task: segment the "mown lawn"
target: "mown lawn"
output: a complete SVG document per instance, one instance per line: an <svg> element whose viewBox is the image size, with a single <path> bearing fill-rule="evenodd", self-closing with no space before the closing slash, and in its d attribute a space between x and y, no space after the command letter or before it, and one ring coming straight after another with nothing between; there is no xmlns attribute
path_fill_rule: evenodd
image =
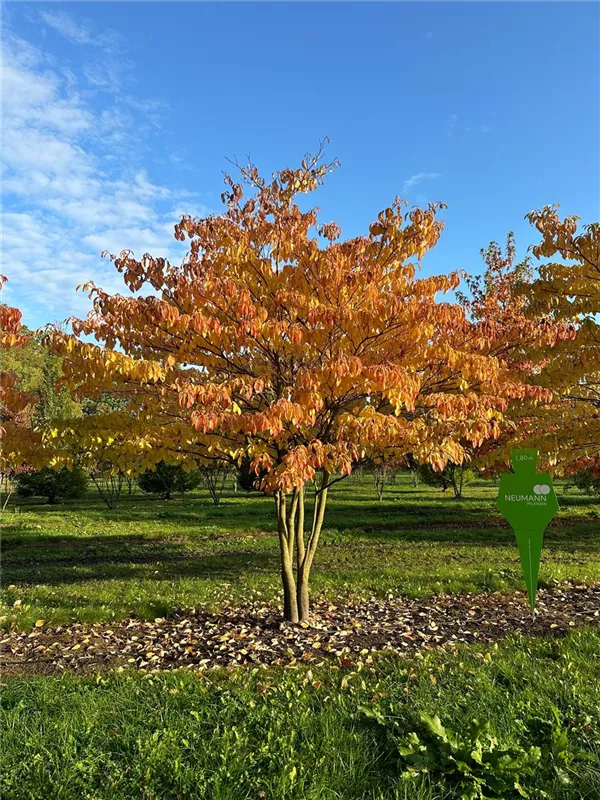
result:
<svg viewBox="0 0 600 800"><path fill-rule="evenodd" d="M278 549L272 500L259 495L228 491L217 508L203 491L166 501L139 494L124 498L119 509L110 512L93 493L87 501L58 506L22 504L20 513L5 513L2 548L2 625L28 626L41 617L48 624L123 618L132 615L153 619L177 609L205 605L213 608L226 601L238 603L257 598L279 600ZM481 481L466 488L467 496L460 501L429 487L414 488L404 475L387 488L382 502L378 502L369 478L336 484L331 492L324 531L313 569L312 584L314 593L329 597L394 594L417 597L439 592L456 593L522 587L522 578L514 535L495 509L496 486ZM546 534L539 584L568 579L600 580L600 500L572 490L566 495L558 488L561 510Z"/></svg>
<svg viewBox="0 0 600 800"><path fill-rule="evenodd" d="M420 713L437 714L448 728L465 738L473 719L486 719L499 748L539 748L532 770L520 769L521 790L533 799L600 800L600 632L597 627L577 630L565 639L515 637L498 643L424 652L404 658L387 656L293 667L240 668L199 673L189 670L143 674L127 671L76 676L4 678L2 689L2 797L11 800L240 800L244 799L449 800L463 796L455 775L443 774L443 747L429 744L430 769L425 777L400 777L407 764L399 758L398 741L414 730L425 740ZM278 555L272 501L255 494L228 492L219 508L202 492L164 502L137 493L110 512L93 493L87 501L53 507L32 503L5 514L2 547L2 625L27 629L38 619L51 626L68 622L164 616L175 610L257 599L279 601ZM495 509L496 486L478 481L461 501L400 478L379 503L367 478L334 486L313 580L314 595L343 597L475 592L523 587L514 537ZM558 488L561 511L546 534L540 580L600 581L600 502L574 491L566 495ZM519 797L517 789L503 789L497 798Z"/></svg>
<svg viewBox="0 0 600 800"><path fill-rule="evenodd" d="M357 668L242 669L196 675L182 671L143 676L127 673L81 677L13 679L3 689L2 797L12 800L139 800L237 800L259 798L374 800L453 800L461 796L452 777L444 777L435 765L425 777L401 779L396 740L360 709L381 713L386 722L396 722L402 735L420 730L420 711L438 715L447 727L464 735L472 719L487 719L501 747L541 748L532 774L521 777L522 789L532 798L597 800L600 794L600 632L581 630L562 640L507 640L495 649L459 648L455 653L431 653L410 660L379 658L372 667ZM520 796L513 791L494 796L506 799ZM440 750L430 750L436 763Z"/></svg>

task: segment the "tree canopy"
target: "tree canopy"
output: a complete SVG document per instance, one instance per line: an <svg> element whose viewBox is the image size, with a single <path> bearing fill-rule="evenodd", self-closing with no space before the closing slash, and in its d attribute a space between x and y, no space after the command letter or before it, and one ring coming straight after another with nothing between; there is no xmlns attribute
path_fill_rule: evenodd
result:
<svg viewBox="0 0 600 800"><path fill-rule="evenodd" d="M449 460L460 465L471 449L499 436L511 400L542 401L548 392L528 382L505 355L498 338L506 329L491 319L471 320L460 304L442 301L438 296L458 287L459 273L424 278L418 276L418 262L438 241L443 226L438 217L440 203L408 210L398 198L378 216L365 235L342 241L336 223L319 223L316 209L301 211L297 196L314 191L335 164L323 163L321 152L305 159L299 169L278 171L268 183L252 165L240 168L241 183L226 176L225 213L200 220L184 216L175 228L176 239L190 241L190 251L179 267L147 254L138 260L128 251L109 256L135 296L112 295L88 283L94 309L85 320L73 322L75 332L94 336L102 347L55 331L47 341L64 360L66 380L74 393L109 392L128 398L127 413L116 411L103 417L102 425L82 419L77 434L97 442L119 442L114 456L130 466L135 460L140 471L160 461L195 466L199 462L251 459L264 491L276 496L287 617L308 614L307 582L323 519L328 486L358 464L385 450L396 457L408 454L441 470ZM313 521L304 537L304 486L321 474L314 500ZM297 557L297 599L292 567ZM138 296L145 286L153 294Z"/></svg>
<svg viewBox="0 0 600 800"><path fill-rule="evenodd" d="M573 264L543 264L536 278L529 259L516 264L514 239L510 233L505 252L495 242L482 252L486 267L482 277L467 280L469 295L457 294L457 302L443 297L459 288L461 273L421 277L420 260L440 240L442 203L408 209L399 197L380 213L364 235L343 240L337 223L319 221L318 209L302 210L301 197L316 190L337 163L324 162L322 149L295 169L283 169L267 182L253 165L239 166L239 183L227 174L223 213L199 219L184 215L175 227L176 240L189 240L189 251L179 266L146 253L139 259L129 250L109 256L130 291L114 295L91 283L85 284L94 305L86 319L72 321L74 336L55 326L42 339L63 371L57 388L80 410L61 419L56 405L41 404L36 433L46 443L46 461L54 466L76 462L105 475L130 477L156 468L180 465L186 470L250 465L258 486L276 500L286 618L294 620L308 616L308 581L323 522L329 486L362 464L421 463L440 473L448 463L458 468L476 458L484 467L508 462L508 450L516 441L539 444L548 463L567 465L599 457L598 261L599 225L589 226L577 237L574 217L561 222L552 206L528 216L544 237L532 250L536 258L559 254ZM18 311L8 314L7 342L20 347ZM312 519L305 528L305 486L312 486ZM55 380L48 367L43 373L39 392Z"/></svg>

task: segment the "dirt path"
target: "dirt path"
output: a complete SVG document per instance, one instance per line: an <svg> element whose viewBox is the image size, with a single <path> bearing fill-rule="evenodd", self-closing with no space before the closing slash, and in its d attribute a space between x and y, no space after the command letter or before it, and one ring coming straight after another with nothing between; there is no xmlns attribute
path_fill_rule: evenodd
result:
<svg viewBox="0 0 600 800"><path fill-rule="evenodd" d="M200 669L247 664L285 664L330 659L347 666L360 658L366 660L373 651L390 650L403 653L454 643L488 642L519 633L544 636L562 636L574 628L585 625L600 625L600 583L589 585L560 585L538 591L537 616L533 621L523 592L483 595L439 596L426 600L408 600L404 598L372 599L357 605L322 603L314 604L312 621L295 625L282 622L279 607L257 604L243 608L230 607L217 614L198 612L149 622L133 619L114 624L73 625L5 633L1 641L0 661L3 675L55 674L68 670L79 672L123 666L146 671L187 667Z"/></svg>

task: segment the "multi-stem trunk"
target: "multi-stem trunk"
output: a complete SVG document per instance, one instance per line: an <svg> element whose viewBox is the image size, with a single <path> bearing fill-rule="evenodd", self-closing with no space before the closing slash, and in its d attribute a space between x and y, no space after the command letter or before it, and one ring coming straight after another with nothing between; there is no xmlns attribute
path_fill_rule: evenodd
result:
<svg viewBox="0 0 600 800"><path fill-rule="evenodd" d="M323 523L327 499L329 472L323 471L320 488L315 492L315 501L311 527L307 533L304 528L305 495L303 487L294 489L289 505L285 494L281 490L275 495L277 513L281 561L281 568L284 598L284 618L293 622L307 619L310 613L309 596L309 578ZM294 555L296 559L296 573L294 576Z"/></svg>
<svg viewBox="0 0 600 800"><path fill-rule="evenodd" d="M292 495L291 504L288 510L287 497L281 489L276 493L275 497L278 525L278 532L280 548L281 570L284 599L284 619L294 622L299 620L296 593L296 585L293 568L296 516L298 506L299 490L295 489Z"/></svg>

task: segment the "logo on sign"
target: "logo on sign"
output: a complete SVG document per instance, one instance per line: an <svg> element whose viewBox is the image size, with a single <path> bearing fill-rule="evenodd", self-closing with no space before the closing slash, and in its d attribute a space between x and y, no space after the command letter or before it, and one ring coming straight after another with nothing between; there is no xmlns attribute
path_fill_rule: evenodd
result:
<svg viewBox="0 0 600 800"><path fill-rule="evenodd" d="M527 505L538 505L541 503L546 503L550 490L550 486L542 484L538 484L533 487L533 494L505 494L504 499L509 502L523 502Z"/></svg>

